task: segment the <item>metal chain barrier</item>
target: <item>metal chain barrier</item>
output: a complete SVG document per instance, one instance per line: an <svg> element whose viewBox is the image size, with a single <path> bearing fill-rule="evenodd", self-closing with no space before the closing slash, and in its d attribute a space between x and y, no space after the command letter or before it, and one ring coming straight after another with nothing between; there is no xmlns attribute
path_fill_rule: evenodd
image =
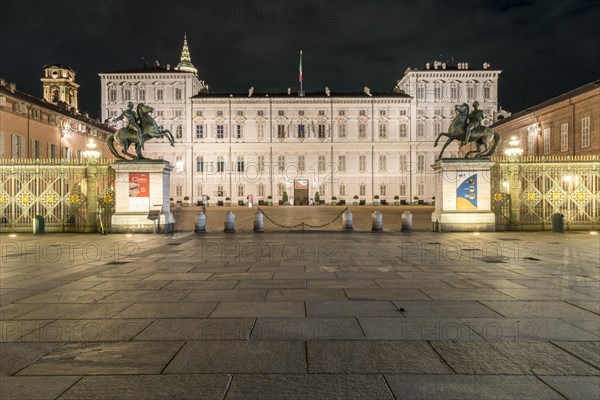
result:
<svg viewBox="0 0 600 400"><path fill-rule="evenodd" d="M312 228L321 228L329 225L337 221L343 214L349 208L347 207L343 210L332 220L324 224L320 225L311 225L302 221L301 223L294 225L284 225L276 222L270 217L259 207L258 210L262 212L266 219L275 225L283 228L290 229L301 227L303 231L305 226Z"/></svg>

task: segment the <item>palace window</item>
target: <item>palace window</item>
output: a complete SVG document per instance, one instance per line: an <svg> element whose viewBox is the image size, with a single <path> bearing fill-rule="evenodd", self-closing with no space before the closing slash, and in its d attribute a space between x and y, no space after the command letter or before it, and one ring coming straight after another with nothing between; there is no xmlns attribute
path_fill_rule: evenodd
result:
<svg viewBox="0 0 600 400"><path fill-rule="evenodd" d="M321 139L326 137L325 134L325 125L320 125L322 124L318 125L318 138L320 138Z"/></svg>
<svg viewBox="0 0 600 400"><path fill-rule="evenodd" d="M203 111L201 110L196 110L196 117L202 117L203 115Z"/></svg>
<svg viewBox="0 0 600 400"><path fill-rule="evenodd" d="M175 100L181 100L182 98L182 92L181 88L176 88L175 91Z"/></svg>
<svg viewBox="0 0 600 400"><path fill-rule="evenodd" d="M366 156L364 155L360 155L359 158L359 172L366 172Z"/></svg>
<svg viewBox="0 0 600 400"><path fill-rule="evenodd" d="M297 134L298 132L298 138L305 138L305 125L303 124L299 124L298 127Z"/></svg>
<svg viewBox="0 0 600 400"><path fill-rule="evenodd" d="M319 185L319 193L321 196L325 196L326 194L326 185L323 183Z"/></svg>
<svg viewBox="0 0 600 400"><path fill-rule="evenodd" d="M417 130L416 134L417 138L422 138L425 136L424 131L424 124L423 122L419 122L418 124L417 122Z"/></svg>
<svg viewBox="0 0 600 400"><path fill-rule="evenodd" d="M305 156L303 155L299 155L298 158L298 169L301 173L302 172L305 170Z"/></svg>
<svg viewBox="0 0 600 400"><path fill-rule="evenodd" d="M424 195L424 185L423 183L419 183L417 186L417 195L421 196Z"/></svg>
<svg viewBox="0 0 600 400"><path fill-rule="evenodd" d="M224 134L224 125L217 125L216 127L217 133L216 131L217 137L217 139L223 139L225 135Z"/></svg>
<svg viewBox="0 0 600 400"><path fill-rule="evenodd" d="M402 171L406 171L407 169L407 156L405 155L400 155L399 158L399 170Z"/></svg>
<svg viewBox="0 0 600 400"><path fill-rule="evenodd" d="M528 136L528 154L526 155L533 156L535 155L535 147L536 135L533 133L529 133Z"/></svg>
<svg viewBox="0 0 600 400"><path fill-rule="evenodd" d="M386 184L381 184L380 187L380 195L382 196L386 196L387 189Z"/></svg>
<svg viewBox="0 0 600 400"><path fill-rule="evenodd" d="M454 101L456 101L458 98L458 87L456 86L451 86L450 89L450 99Z"/></svg>
<svg viewBox="0 0 600 400"><path fill-rule="evenodd" d="M203 195L202 185L197 185L196 188L196 196L199 197Z"/></svg>
<svg viewBox="0 0 600 400"><path fill-rule="evenodd" d="M24 143L24 138L21 136L13 134L12 137L12 148L11 157L14 158L24 158L25 154Z"/></svg>
<svg viewBox="0 0 600 400"><path fill-rule="evenodd" d="M581 131L582 143L582 147L589 147L591 143L590 132L590 117L586 117L581 120Z"/></svg>
<svg viewBox="0 0 600 400"><path fill-rule="evenodd" d="M339 195L341 196L345 196L346 194L346 189L344 184L340 184L339 187Z"/></svg>
<svg viewBox="0 0 600 400"><path fill-rule="evenodd" d="M264 155L259 155L257 161L258 161L257 163L258 165L257 166L258 172L264 172L265 159Z"/></svg>
<svg viewBox="0 0 600 400"><path fill-rule="evenodd" d="M203 139L204 137L204 125L197 124L195 128L195 137L198 139Z"/></svg>
<svg viewBox="0 0 600 400"><path fill-rule="evenodd" d="M341 172L345 172L346 170L346 157L345 155L342 155L338 156L338 171Z"/></svg>
<svg viewBox="0 0 600 400"><path fill-rule="evenodd" d="M277 136L280 140L281 139L285 138L285 125L281 124L278 124L277 127Z"/></svg>
<svg viewBox="0 0 600 400"><path fill-rule="evenodd" d="M319 155L318 158L318 170L320 171L324 171L326 168L326 157L323 155Z"/></svg>
<svg viewBox="0 0 600 400"><path fill-rule="evenodd" d="M403 123L399 125L399 136L402 137L407 137L408 125Z"/></svg>
<svg viewBox="0 0 600 400"><path fill-rule="evenodd" d="M422 101L426 100L425 99L425 87L423 86L418 86L417 89L417 100Z"/></svg>
<svg viewBox="0 0 600 400"><path fill-rule="evenodd" d="M441 130L441 123L439 122L435 122L433 126L434 134L434 136L436 136L440 134Z"/></svg>
<svg viewBox="0 0 600 400"><path fill-rule="evenodd" d="M305 115L305 111L303 110L299 110L298 113L299 116L303 116Z"/></svg>
<svg viewBox="0 0 600 400"><path fill-rule="evenodd" d="M204 163L203 158L202 156L198 156L196 159L196 172L203 173L204 171Z"/></svg>
<svg viewBox="0 0 600 400"><path fill-rule="evenodd" d="M360 184L359 187L359 195L361 196L365 196L366 194L366 186L364 184Z"/></svg>
<svg viewBox="0 0 600 400"><path fill-rule="evenodd" d="M176 197L181 197L183 192L182 191L182 186L181 184L177 184L176 187Z"/></svg>
<svg viewBox="0 0 600 400"><path fill-rule="evenodd" d="M568 150L568 123L563 123L565 124L561 124L561 151L563 152Z"/></svg>
<svg viewBox="0 0 600 400"><path fill-rule="evenodd" d="M143 101L147 100L146 99L146 90L141 88L138 91L138 100Z"/></svg>
<svg viewBox="0 0 600 400"><path fill-rule="evenodd" d="M181 117L182 115L182 110L174 110L174 117Z"/></svg>
<svg viewBox="0 0 600 400"><path fill-rule="evenodd" d="M319 110L318 113L319 116L323 116L325 115L325 111L323 110Z"/></svg>
<svg viewBox="0 0 600 400"><path fill-rule="evenodd" d="M112 87L110 89L109 87L108 94L109 102L116 102L117 100L117 92L116 88Z"/></svg>
<svg viewBox="0 0 600 400"><path fill-rule="evenodd" d="M265 125L261 123L262 124L257 124L257 137L259 141L260 141L264 140L265 132Z"/></svg>
<svg viewBox="0 0 600 400"><path fill-rule="evenodd" d="M263 115L264 117L264 110L258 110L257 113L257 115L262 117Z"/></svg>
<svg viewBox="0 0 600 400"><path fill-rule="evenodd" d="M366 124L360 123L358 125L358 137L361 138L366 138L367 134L366 133Z"/></svg>
<svg viewBox="0 0 600 400"><path fill-rule="evenodd" d="M436 102L442 101L441 100L441 87L437 86L434 89L434 97Z"/></svg>
<svg viewBox="0 0 600 400"><path fill-rule="evenodd" d="M338 137L341 138L345 138L346 136L346 125L344 124L339 124L338 127Z"/></svg>
<svg viewBox="0 0 600 400"><path fill-rule="evenodd" d="M401 196L405 196L406 194L406 185L404 184L400 184L399 191L399 195Z"/></svg>
<svg viewBox="0 0 600 400"><path fill-rule="evenodd" d="M49 144L48 147L48 158L53 159L54 159L58 158L58 154L57 145L55 144Z"/></svg>
<svg viewBox="0 0 600 400"><path fill-rule="evenodd" d="M183 172L184 170L184 162L181 155L177 155L176 157L175 166L175 171L178 172Z"/></svg>
<svg viewBox="0 0 600 400"><path fill-rule="evenodd" d="M543 138L544 150L544 154L549 154L551 150L551 142L550 144L551 136L551 132L550 128L545 128L543 132Z"/></svg>
<svg viewBox="0 0 600 400"><path fill-rule="evenodd" d="M242 110L238 110L237 112L237 116L244 116L244 111Z"/></svg>
<svg viewBox="0 0 600 400"><path fill-rule="evenodd" d="M177 139L181 139L182 137L182 126L180 125L179 124L176 128L176 137Z"/></svg>
<svg viewBox="0 0 600 400"><path fill-rule="evenodd" d="M278 110L278 116L285 116L285 114L284 110Z"/></svg>
<svg viewBox="0 0 600 400"><path fill-rule="evenodd" d="M222 185L218 185L217 190L217 195L218 197L222 197L226 195L225 194L224 187Z"/></svg>
<svg viewBox="0 0 600 400"><path fill-rule="evenodd" d="M387 138L387 124L381 123L379 125L379 137L380 139L384 139Z"/></svg>
<svg viewBox="0 0 600 400"><path fill-rule="evenodd" d="M244 172L244 160L243 156L239 156L237 157L236 170L238 172Z"/></svg>
<svg viewBox="0 0 600 400"><path fill-rule="evenodd" d="M366 110L362 109L363 110L359 110L359 115L362 116L366 116Z"/></svg>
<svg viewBox="0 0 600 400"><path fill-rule="evenodd" d="M467 89L467 96L468 100L474 100L475 98L475 87L471 86L468 86Z"/></svg>
<svg viewBox="0 0 600 400"><path fill-rule="evenodd" d="M338 113L339 116L345 116L345 110L339 110Z"/></svg>
<svg viewBox="0 0 600 400"><path fill-rule="evenodd" d="M418 154L417 157L417 171L419 172L423 172L425 169L425 155L423 154Z"/></svg>
<svg viewBox="0 0 600 400"><path fill-rule="evenodd" d="M125 88L123 91L123 99L124 101L128 101L131 100L131 89L129 88Z"/></svg>
<svg viewBox="0 0 600 400"><path fill-rule="evenodd" d="M387 157L384 155L380 155L379 158L379 171L386 171L387 169Z"/></svg>
<svg viewBox="0 0 600 400"><path fill-rule="evenodd" d="M238 139L242 139L243 135L243 126L239 124L237 124L236 127L236 138Z"/></svg>
<svg viewBox="0 0 600 400"><path fill-rule="evenodd" d="M223 111L221 110L219 110L216 112L217 116L223 116Z"/></svg>
<svg viewBox="0 0 600 400"><path fill-rule="evenodd" d="M31 144L31 151L30 158L32 158L37 159L42 158L42 150L41 141L35 140L32 139Z"/></svg>
<svg viewBox="0 0 600 400"><path fill-rule="evenodd" d="M483 88L483 96L485 100L489 100L491 97L491 88L488 86L487 86Z"/></svg>
<svg viewBox="0 0 600 400"><path fill-rule="evenodd" d="M280 198L282 196L284 191L285 191L283 183L279 183L277 186L277 194Z"/></svg>
<svg viewBox="0 0 600 400"><path fill-rule="evenodd" d="M258 195L259 197L263 197L264 195L264 191L265 193L264 188L264 183L263 185L262 183L258 185Z"/></svg>
<svg viewBox="0 0 600 400"><path fill-rule="evenodd" d="M284 172L285 168L285 156L283 155L279 155L278 158L278 171L280 172Z"/></svg>
<svg viewBox="0 0 600 400"><path fill-rule="evenodd" d="M238 197L243 197L244 195L244 185L238 185L237 189L237 193Z"/></svg>
<svg viewBox="0 0 600 400"><path fill-rule="evenodd" d="M157 89L156 94L156 98L158 101L162 101L164 97L164 93L163 89Z"/></svg>
<svg viewBox="0 0 600 400"><path fill-rule="evenodd" d="M218 156L217 159L217 172L224 172L225 170L225 165L223 156Z"/></svg>

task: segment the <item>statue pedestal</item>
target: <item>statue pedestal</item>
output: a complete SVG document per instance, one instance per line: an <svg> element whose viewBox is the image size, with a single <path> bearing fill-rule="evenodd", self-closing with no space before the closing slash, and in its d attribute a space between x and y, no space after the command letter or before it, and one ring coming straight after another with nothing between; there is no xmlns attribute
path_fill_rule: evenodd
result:
<svg viewBox="0 0 600 400"><path fill-rule="evenodd" d="M491 210L491 175L490 170L493 164L488 158L470 159L451 159L438 160L433 166L436 178L436 203L435 210L432 214L432 230L440 232L468 231L495 231L495 215Z"/></svg>
<svg viewBox="0 0 600 400"><path fill-rule="evenodd" d="M111 224L111 232L116 233L134 232L153 233L155 229L155 223L161 232L171 232L175 221L170 211L170 173L173 168L168 162L161 160L145 160L117 160L113 167L116 171L115 194L115 212L112 217ZM150 210L162 210L157 221L148 219Z"/></svg>

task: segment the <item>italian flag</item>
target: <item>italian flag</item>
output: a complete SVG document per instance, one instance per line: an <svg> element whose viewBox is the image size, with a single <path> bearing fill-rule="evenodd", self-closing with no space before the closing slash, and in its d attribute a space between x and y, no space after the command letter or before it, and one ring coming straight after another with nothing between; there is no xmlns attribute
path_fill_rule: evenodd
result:
<svg viewBox="0 0 600 400"><path fill-rule="evenodd" d="M300 52L300 56L299 71L299 81L302 82L302 49Z"/></svg>

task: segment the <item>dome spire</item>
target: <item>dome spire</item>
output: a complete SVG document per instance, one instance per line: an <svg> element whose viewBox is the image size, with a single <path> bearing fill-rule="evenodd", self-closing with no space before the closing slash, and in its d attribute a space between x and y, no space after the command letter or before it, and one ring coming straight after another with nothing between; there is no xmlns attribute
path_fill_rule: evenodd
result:
<svg viewBox="0 0 600 400"><path fill-rule="evenodd" d="M197 70L192 63L190 54L187 42L187 33L184 33L184 41L181 56L180 62L175 69L182 71L191 72L197 75Z"/></svg>

